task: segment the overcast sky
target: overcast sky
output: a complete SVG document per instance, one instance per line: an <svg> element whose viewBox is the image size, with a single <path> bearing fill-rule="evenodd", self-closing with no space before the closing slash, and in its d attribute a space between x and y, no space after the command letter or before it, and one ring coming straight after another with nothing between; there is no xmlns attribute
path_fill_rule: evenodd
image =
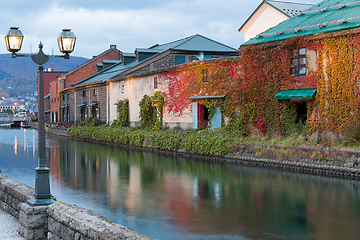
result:
<svg viewBox="0 0 360 240"><path fill-rule="evenodd" d="M77 37L76 47L72 55L89 58L106 50L113 44L123 52L134 52L135 48L145 48L157 44L162 44L196 34L200 34L230 46L236 48L243 42L243 34L237 30L263 0L125 0L40 0L13 0L0 2L0 28L4 37L11 26L19 27L25 37L21 52L36 52L40 40L44 45L44 52L48 54L60 54L55 40L63 28L71 28ZM295 2L316 4L321 0L293 0ZM7 53L4 40L0 40L0 53Z"/></svg>

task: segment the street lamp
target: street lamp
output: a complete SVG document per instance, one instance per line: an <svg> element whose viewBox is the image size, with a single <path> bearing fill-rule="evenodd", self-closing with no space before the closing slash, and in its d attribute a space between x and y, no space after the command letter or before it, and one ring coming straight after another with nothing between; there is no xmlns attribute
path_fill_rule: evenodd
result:
<svg viewBox="0 0 360 240"><path fill-rule="evenodd" d="M32 206L46 206L54 202L50 191L49 174L49 169L46 165L45 136L44 98L43 75L44 64L48 62L51 57L70 59L69 54L74 50L76 38L74 34L68 29L64 29L57 39L60 51L65 55L46 55L43 51L43 45L40 41L39 47L39 51L36 55L22 54L16 54L21 48L24 36L17 27L11 27L8 33L5 37L6 46L8 51L12 53L11 58L22 57L31 57L34 62L38 65L39 74L38 93L38 107L39 111L38 122L38 167L34 169L36 173L35 188L35 199L28 200L28 204Z"/></svg>

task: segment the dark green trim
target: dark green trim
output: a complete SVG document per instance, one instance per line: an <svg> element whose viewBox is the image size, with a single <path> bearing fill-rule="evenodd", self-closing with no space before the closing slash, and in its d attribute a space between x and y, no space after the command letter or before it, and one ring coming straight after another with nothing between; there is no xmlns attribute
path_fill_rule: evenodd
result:
<svg viewBox="0 0 360 240"><path fill-rule="evenodd" d="M317 89L294 89L292 90L284 90L279 92L275 95L275 99L280 100L300 99L314 99L316 95L317 91Z"/></svg>

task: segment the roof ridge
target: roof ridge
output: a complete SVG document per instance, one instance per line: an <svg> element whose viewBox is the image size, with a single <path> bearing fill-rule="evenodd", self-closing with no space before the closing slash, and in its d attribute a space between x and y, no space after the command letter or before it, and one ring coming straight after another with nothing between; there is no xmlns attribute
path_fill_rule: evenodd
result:
<svg viewBox="0 0 360 240"><path fill-rule="evenodd" d="M218 44L219 44L225 47L230 48L234 50L238 50L238 49L231 47L227 45L214 40L199 34L194 34L196 35L192 35L192 37L188 40L179 45L174 47L174 49L181 45L185 44L187 42L192 39L196 37L201 37L205 39L215 43Z"/></svg>
<svg viewBox="0 0 360 240"><path fill-rule="evenodd" d="M293 2L289 1L285 1L271 0L263 0L266 2L271 2L286 3L292 4L307 5L312 6L315 4L305 3Z"/></svg>
<svg viewBox="0 0 360 240"><path fill-rule="evenodd" d="M115 48L116 49L112 48L110 48L105 51L94 57L88 60L82 64L76 67L70 71L63 75L63 76L67 76L82 67L85 66L94 60L98 59L99 58L113 50L117 51L118 53L121 52L119 49Z"/></svg>
<svg viewBox="0 0 360 240"><path fill-rule="evenodd" d="M179 42L188 38L194 37L193 36L192 34L191 36L180 39L166 43L162 44L160 44L156 47L158 47L171 44L174 43Z"/></svg>
<svg viewBox="0 0 360 240"><path fill-rule="evenodd" d="M200 34L194 34L196 35L192 35L187 38L182 39L182 40L186 40L182 42L172 48L173 49L178 47L182 45L195 37L199 35Z"/></svg>

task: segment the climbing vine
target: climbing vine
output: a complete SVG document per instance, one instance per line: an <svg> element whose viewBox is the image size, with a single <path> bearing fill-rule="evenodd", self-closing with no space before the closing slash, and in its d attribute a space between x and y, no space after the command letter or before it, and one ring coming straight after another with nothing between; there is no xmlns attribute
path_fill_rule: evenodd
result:
<svg viewBox="0 0 360 240"><path fill-rule="evenodd" d="M140 126L143 128L148 128L152 127L155 129L161 129L162 127L163 112L164 104L165 104L163 95L160 91L156 91L152 97L148 96L149 95L144 95L142 99L139 103L140 109L139 117L140 119ZM152 118L155 110L156 118L157 119Z"/></svg>
<svg viewBox="0 0 360 240"><path fill-rule="evenodd" d="M226 113L232 112L234 107L239 103L239 83L238 79L240 75L239 62L237 61L221 61L221 59L215 63L211 63L200 65L190 66L180 69L164 73L159 78L161 82L168 82L168 89L164 94L166 109L170 112L180 115L185 108L191 104L191 102L188 98L192 96L201 95L219 95L224 94L227 96L226 100ZM209 77L208 81L204 81L205 74Z"/></svg>
<svg viewBox="0 0 360 240"><path fill-rule="evenodd" d="M198 103L209 109L209 120L213 114L216 107L220 107L223 114L229 117L230 128L245 130L250 134L254 131L269 135L277 134L282 135L288 134L294 121L297 117L295 103L302 101L307 101L307 129L309 134L318 131L327 130L341 134L353 127L359 119L360 95L359 81L360 67L360 36L351 36L324 38L317 36L317 40L313 40L309 37L295 38L284 41L280 45L268 44L245 46L239 49L241 57L230 60L221 60L209 62L202 62L196 65L188 65L182 68L165 73L159 78L164 82L168 82L168 89L164 94L167 111L180 115L185 108L190 106L191 102L188 98L192 96L225 94L226 98L220 101L202 100ZM307 48L307 75L298 77L291 75L291 49ZM275 96L279 91L305 88L318 90L315 99L297 100L276 100ZM207 81L203 81L206 72Z"/></svg>
<svg viewBox="0 0 360 240"><path fill-rule="evenodd" d="M127 99L123 99L125 100L120 100L117 104L118 119L117 120L116 125L120 127L125 127L129 126L129 100Z"/></svg>
<svg viewBox="0 0 360 240"><path fill-rule="evenodd" d="M140 121L140 126L143 128L148 128L152 126L153 122L151 117L153 112L152 103L151 99L148 95L144 95L142 99L139 103L140 109L139 115Z"/></svg>
<svg viewBox="0 0 360 240"><path fill-rule="evenodd" d="M163 110L165 103L163 94L159 91L158 91L154 93L154 94L151 98L153 107L155 107L156 113L156 120L154 124L155 129L160 129L162 128L163 118Z"/></svg>
<svg viewBox="0 0 360 240"><path fill-rule="evenodd" d="M355 124L359 117L359 107L360 103L359 92L359 49L360 39L357 35L356 37L348 37L330 38L322 41L322 47L319 51L319 56L323 56L319 59L318 66L319 70L317 102L318 104L317 109L318 115L316 120L310 119L318 125L318 130L322 131L329 130L338 133L343 133Z"/></svg>

